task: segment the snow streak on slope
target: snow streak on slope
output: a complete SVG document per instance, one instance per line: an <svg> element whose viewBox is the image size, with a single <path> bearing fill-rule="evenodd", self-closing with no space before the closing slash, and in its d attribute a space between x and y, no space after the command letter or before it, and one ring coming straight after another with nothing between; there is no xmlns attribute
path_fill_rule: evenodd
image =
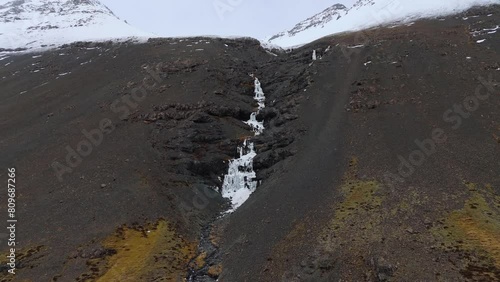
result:
<svg viewBox="0 0 500 282"><path fill-rule="evenodd" d="M149 37L153 35L134 28L114 15L107 7L96 0L16 0L12 1L0 0L0 50L29 49L35 49L45 47L56 47L60 45L77 41L96 41L120 38L139 37Z"/></svg>
<svg viewBox="0 0 500 282"><path fill-rule="evenodd" d="M346 31L354 31L389 23L400 22L409 22L421 18L427 18L452 14L461 12L477 5L500 4L500 0L420 0L416 1L412 0L357 0L352 7L345 9L338 4L334 5L337 9L330 8L296 25L293 29L278 34L269 38L268 43L284 47L291 47L305 44L325 36Z"/></svg>
<svg viewBox="0 0 500 282"><path fill-rule="evenodd" d="M232 212L242 205L250 196L255 191L257 187L256 175L253 169L253 160L256 155L254 148L254 143L246 139L242 145L243 146L238 147L239 158L230 160L228 174L225 175L222 190L222 196L231 200L232 208L227 212ZM262 133L264 129L263 123L256 120L257 113L265 107L265 96L259 80L255 77L255 94L254 98L258 103L258 108L257 112L252 113L250 119L245 123L251 126L256 136Z"/></svg>

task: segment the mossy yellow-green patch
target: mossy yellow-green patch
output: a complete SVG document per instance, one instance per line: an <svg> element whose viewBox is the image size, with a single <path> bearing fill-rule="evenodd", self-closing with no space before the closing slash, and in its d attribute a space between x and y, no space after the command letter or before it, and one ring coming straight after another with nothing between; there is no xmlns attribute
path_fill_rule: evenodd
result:
<svg viewBox="0 0 500 282"><path fill-rule="evenodd" d="M380 189L380 185L377 181L371 180L361 180L357 177L358 165L358 159L354 157L350 162L348 171L345 173L343 182L341 189L345 197L338 208L335 213L335 222L341 222L347 217L360 210L368 211L380 206L383 199L375 194Z"/></svg>
<svg viewBox="0 0 500 282"><path fill-rule="evenodd" d="M42 253L47 249L45 246L37 246L35 247L19 249L16 249L15 256L16 264L22 263L23 267L27 267L31 268L37 265L37 260L44 256ZM17 276L10 273L8 273L7 270L0 272L0 281L4 281L6 282L10 281L14 281ZM7 252L0 255L2 259L0 262L2 266L7 266L7 263L9 263L8 255L10 255L10 252ZM20 270L19 269L15 269L16 273Z"/></svg>
<svg viewBox="0 0 500 282"><path fill-rule="evenodd" d="M494 193L494 189L489 184L482 187L477 184L465 182L465 185L471 193L470 197L464 203L464 207L459 210L453 211L446 216L444 227L436 227L433 232L440 236L443 240L444 247L451 248L457 248L464 251L477 252L484 254L492 260L496 268L500 268L500 198Z"/></svg>
<svg viewBox="0 0 500 282"><path fill-rule="evenodd" d="M344 196L342 202L338 203L333 216L330 222L320 236L327 250L341 243L341 237L345 238L340 234L357 232L359 238L364 238L365 241L376 241L380 239L379 225L382 219L381 213L376 211L380 208L384 198L379 194L381 186L376 180L363 180L358 178L358 159L354 157L350 161L348 169L343 178L343 182L340 189ZM346 237L349 241L351 237Z"/></svg>
<svg viewBox="0 0 500 282"><path fill-rule="evenodd" d="M170 227L166 221L161 220L155 224L150 224L141 228L130 228L125 226L118 229L116 233L110 236L102 243L105 248L117 251L114 255L106 257L104 262L96 260L88 262L95 269L99 269L96 279L94 281L104 282L113 281L152 281L158 277L162 277L163 281L175 281L186 274L189 261L195 256L196 243L187 241L181 237Z"/></svg>

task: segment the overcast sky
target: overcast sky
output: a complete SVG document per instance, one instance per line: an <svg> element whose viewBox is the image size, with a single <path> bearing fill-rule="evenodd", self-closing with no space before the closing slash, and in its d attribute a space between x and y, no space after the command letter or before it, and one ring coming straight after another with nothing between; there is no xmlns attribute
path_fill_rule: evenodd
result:
<svg viewBox="0 0 500 282"><path fill-rule="evenodd" d="M145 31L149 31L161 36L221 35L226 36L236 35L263 38L291 28L297 23L311 16L336 3L342 3L349 7L356 0L227 0L147 0L135 1L113 0L100 0L106 5L120 18L126 20L130 24Z"/></svg>

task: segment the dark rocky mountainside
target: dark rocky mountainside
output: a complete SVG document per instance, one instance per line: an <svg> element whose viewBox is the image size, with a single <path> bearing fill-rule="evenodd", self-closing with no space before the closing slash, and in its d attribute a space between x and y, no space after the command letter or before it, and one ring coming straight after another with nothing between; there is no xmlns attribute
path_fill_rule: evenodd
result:
<svg viewBox="0 0 500 282"><path fill-rule="evenodd" d="M410 26L383 28L325 38L289 52L264 50L256 40L200 38L154 39L145 44L75 43L53 51L0 58L0 138L1 167L17 167L17 275L11 276L2 262L1 281L185 281L341 281L500 281L500 33L493 32L500 21L500 5L441 19L419 21ZM260 184L249 200L232 214L220 216L229 206L218 192L230 159L237 155L236 147L248 137L254 142L257 154L253 163ZM256 108L252 74L258 77L266 94L266 108L258 114L267 129L257 137L244 122ZM8 250L5 234L0 234L2 258ZM7 201L0 201L0 210L7 210ZM5 184L7 171L0 172ZM311 60L314 49L318 60Z"/></svg>

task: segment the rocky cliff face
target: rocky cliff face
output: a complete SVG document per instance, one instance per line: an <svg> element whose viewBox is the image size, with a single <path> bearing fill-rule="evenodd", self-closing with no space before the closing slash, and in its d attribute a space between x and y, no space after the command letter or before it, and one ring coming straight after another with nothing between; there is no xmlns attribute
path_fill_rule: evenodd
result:
<svg viewBox="0 0 500 282"><path fill-rule="evenodd" d="M3 1L0 5L0 50L21 50L55 46L81 40L97 40L138 36L149 36L151 35L134 28L118 18L113 12L97 0L66 0L62 1L42 0L17 0L13 1Z"/></svg>

